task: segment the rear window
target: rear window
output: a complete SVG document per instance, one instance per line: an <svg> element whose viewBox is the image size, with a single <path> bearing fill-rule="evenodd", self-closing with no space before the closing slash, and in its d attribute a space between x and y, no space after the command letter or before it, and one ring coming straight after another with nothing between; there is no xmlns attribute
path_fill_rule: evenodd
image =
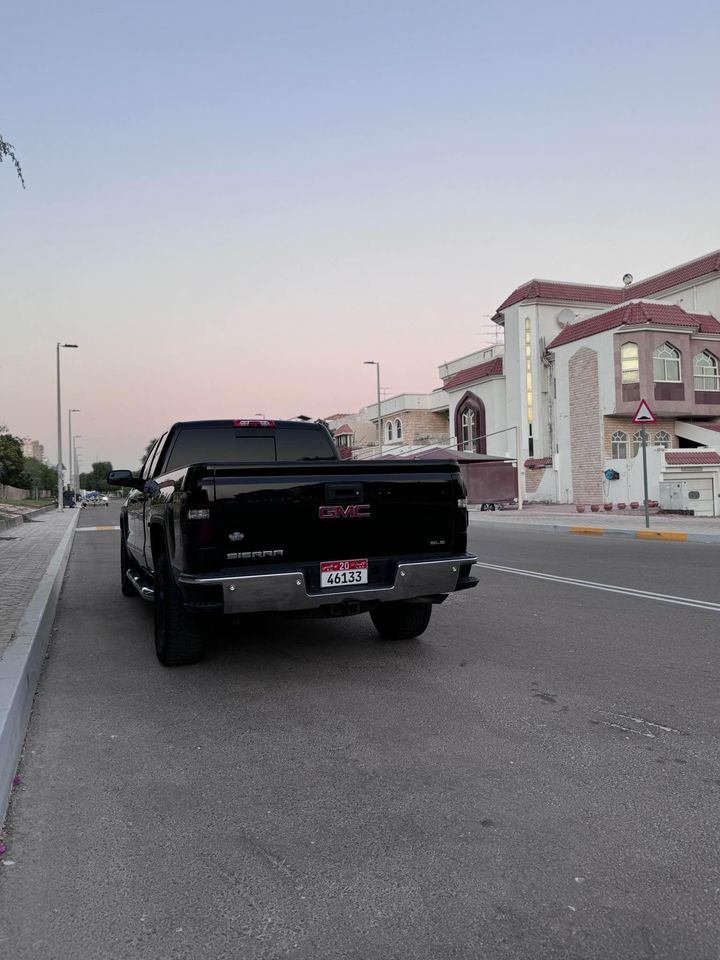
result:
<svg viewBox="0 0 720 960"><path fill-rule="evenodd" d="M332 442L324 431L286 428L266 429L238 429L231 426L184 428L179 433L173 445L165 471L170 472L193 463L232 462L246 464L270 462L314 461L320 460L335 461L337 456Z"/></svg>

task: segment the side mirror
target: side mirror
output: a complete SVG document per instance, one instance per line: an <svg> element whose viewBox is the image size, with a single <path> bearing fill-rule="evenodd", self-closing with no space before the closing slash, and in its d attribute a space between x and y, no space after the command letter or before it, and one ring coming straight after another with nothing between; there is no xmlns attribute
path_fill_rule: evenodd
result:
<svg viewBox="0 0 720 960"><path fill-rule="evenodd" d="M107 484L119 487L128 487L136 489L141 489L144 482L134 476L130 470L112 470L107 475Z"/></svg>

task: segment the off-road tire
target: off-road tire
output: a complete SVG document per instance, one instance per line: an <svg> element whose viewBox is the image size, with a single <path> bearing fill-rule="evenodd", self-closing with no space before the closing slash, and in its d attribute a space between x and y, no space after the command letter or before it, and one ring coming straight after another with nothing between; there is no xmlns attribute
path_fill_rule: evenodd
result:
<svg viewBox="0 0 720 960"><path fill-rule="evenodd" d="M369 612L375 628L384 640L409 640L420 636L426 629L430 620L432 607L431 603L388 602L380 604Z"/></svg>
<svg viewBox="0 0 720 960"><path fill-rule="evenodd" d="M139 595L136 589L128 580L126 575L128 570L132 568L125 541L124 535L121 532L120 559L121 590L124 597L138 597Z"/></svg>
<svg viewBox="0 0 720 960"><path fill-rule="evenodd" d="M154 627L156 653L160 662L166 667L191 664L201 659L203 651L203 638L201 624L183 605L182 595L174 579L167 554L163 552L157 559L155 568Z"/></svg>

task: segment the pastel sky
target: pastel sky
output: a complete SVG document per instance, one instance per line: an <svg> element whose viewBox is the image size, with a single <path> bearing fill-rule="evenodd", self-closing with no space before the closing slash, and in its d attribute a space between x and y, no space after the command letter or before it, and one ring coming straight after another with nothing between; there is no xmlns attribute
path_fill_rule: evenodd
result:
<svg viewBox="0 0 720 960"><path fill-rule="evenodd" d="M482 2L430 0L131 0L121 4L82 0L28 0L2 9L0 76L0 134L14 144L26 177L24 192L8 163L0 164L0 419L16 434L38 438L55 459L55 342L68 340L81 346L63 355L63 415L74 406L85 469L97 457L133 469L148 439L177 418L326 415L374 401L375 373L361 361L377 359L390 394L438 387L437 365L489 342L488 316L512 289L532 276L615 284L629 270L637 279L720 247L718 36L720 7L716 2Z"/></svg>

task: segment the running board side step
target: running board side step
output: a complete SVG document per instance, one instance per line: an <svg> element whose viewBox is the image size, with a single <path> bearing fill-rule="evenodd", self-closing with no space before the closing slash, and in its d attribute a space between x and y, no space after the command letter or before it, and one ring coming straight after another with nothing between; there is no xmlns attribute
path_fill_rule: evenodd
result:
<svg viewBox="0 0 720 960"><path fill-rule="evenodd" d="M140 577L132 572L131 570L126 570L126 577L138 592L142 599L150 602L154 602L154 589L144 584Z"/></svg>

